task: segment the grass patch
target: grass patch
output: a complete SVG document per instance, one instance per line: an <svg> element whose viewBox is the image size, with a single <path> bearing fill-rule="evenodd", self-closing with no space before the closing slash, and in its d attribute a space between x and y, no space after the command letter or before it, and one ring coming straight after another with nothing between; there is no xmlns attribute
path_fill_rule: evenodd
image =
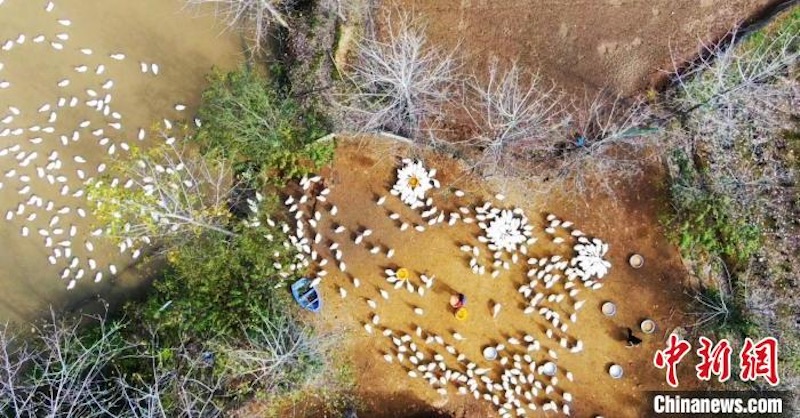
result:
<svg viewBox="0 0 800 418"><path fill-rule="evenodd" d="M677 169L669 188L673 211L663 219L670 232L669 236L680 248L684 256L688 258L699 257L707 260L714 255L719 255L734 266L743 266L759 248L761 241L761 231L758 225L753 224L744 219L733 218L731 208L734 203L728 198L709 191L704 187L702 175L694 169L687 155L681 151L677 151L672 155L672 160Z"/></svg>
<svg viewBox="0 0 800 418"><path fill-rule="evenodd" d="M747 50L764 51L768 50L773 46L772 42L788 33L800 33L800 8L795 7L776 17L774 21L761 30L752 33L741 43L740 48ZM800 47L800 44L795 44L794 49Z"/></svg>
<svg viewBox="0 0 800 418"><path fill-rule="evenodd" d="M255 168L266 183L276 185L282 184L287 180L308 174L331 161L334 143L328 142L319 143L314 140L327 135L329 127L327 121L319 114L311 110L303 110L281 87L269 82L254 70L243 67L225 74L215 69L208 77L209 86L203 94L201 106L198 113L203 123L194 138L204 153L218 154L236 161L240 167Z"/></svg>

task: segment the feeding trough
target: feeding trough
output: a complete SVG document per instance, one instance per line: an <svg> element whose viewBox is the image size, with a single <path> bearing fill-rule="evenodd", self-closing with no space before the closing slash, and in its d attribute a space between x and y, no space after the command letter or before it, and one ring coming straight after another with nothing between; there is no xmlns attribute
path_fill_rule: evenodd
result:
<svg viewBox="0 0 800 418"><path fill-rule="evenodd" d="M642 255L638 254L634 254L630 256L629 261L629 263L633 269L638 269L642 267L644 263L644 259Z"/></svg>
<svg viewBox="0 0 800 418"><path fill-rule="evenodd" d="M647 334L651 334L655 331L656 327L656 325L654 321L650 319L646 319L641 322L640 327L643 333Z"/></svg>
<svg viewBox="0 0 800 418"><path fill-rule="evenodd" d="M495 347L491 346L488 346L483 349L483 355L485 359L491 361L496 359L498 354L498 353Z"/></svg>
<svg viewBox="0 0 800 418"><path fill-rule="evenodd" d="M294 298L301 307L315 313L319 312L322 304L320 295L315 288L310 286L310 281L306 278L302 278L292 284L291 291Z"/></svg>
<svg viewBox="0 0 800 418"><path fill-rule="evenodd" d="M610 317L615 315L616 313L616 305L612 302L608 301L610 302L606 302L601 306L601 310L603 314Z"/></svg>
<svg viewBox="0 0 800 418"><path fill-rule="evenodd" d="M557 369L556 364L552 362L548 362L542 365L541 373L548 376L555 376Z"/></svg>
<svg viewBox="0 0 800 418"><path fill-rule="evenodd" d="M617 364L612 364L609 368L608 372L611 377L615 379L620 379L623 375L623 370L621 366Z"/></svg>

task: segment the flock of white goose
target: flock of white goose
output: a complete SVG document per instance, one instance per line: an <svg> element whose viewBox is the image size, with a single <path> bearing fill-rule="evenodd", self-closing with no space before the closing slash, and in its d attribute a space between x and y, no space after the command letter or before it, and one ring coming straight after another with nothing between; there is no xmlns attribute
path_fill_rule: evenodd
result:
<svg viewBox="0 0 800 418"><path fill-rule="evenodd" d="M300 254L290 265L276 265L285 277L308 272L315 287L330 275L341 298L356 292L372 313L362 321L365 332L386 338L385 361L403 366L411 378L424 379L444 397L452 392L489 401L502 417L524 416L531 411L553 411L569 415L574 398L560 383L574 381L573 373L558 364L559 355L580 353L584 343L568 333L584 302L579 298L582 291L599 289L610 264L604 258L609 246L596 238L592 239L554 215L548 215L541 229L552 244L564 247L573 256L528 257L528 249L537 244L536 228L521 209L496 207L503 197L478 205L465 204L452 211L440 209L427 192L440 188L435 169L426 169L420 161L404 160L397 173L397 182L387 195L375 199L398 230L422 235L430 228L472 228L474 242L459 245L474 276L518 283L513 273L521 268L525 274L518 291L527 304L522 313L536 317L548 328L505 337L492 347L499 354L496 360L471 359L461 351L465 344L482 344L455 332L442 336L417 325L412 333L393 330L382 323L378 310L384 305L396 310L408 307L392 303L391 291L401 291L422 299L438 280L435 275L415 272L425 269L384 269L384 277L363 281L349 273L342 246L346 241L375 258L376 266L393 258L395 252L367 227L340 224L337 218L339 210L321 176L301 180L301 194L288 197L284 202L295 223L282 225L290 240L284 244L296 248ZM41 10L52 17L52 24L60 29L53 37L31 32L0 41L0 104L22 92L15 92L15 80L4 77L4 55L21 48L31 48L35 54L76 52L94 63L73 65L69 76L53 81L55 96L43 99L36 109L25 109L9 104L0 116L0 166L5 167L0 182L0 189L15 189L18 201L2 201L6 221L16 226L22 236L37 239L48 249L47 261L61 269L60 276L71 289L84 277L97 281L118 272L115 264L101 265L94 256L104 230L81 231L79 219L89 217L83 185L108 169L106 158L129 151L134 143L147 140L146 128L126 126L124 115L114 107L115 80L111 78L118 66L136 65L144 77L156 77L161 71L158 64L133 60L120 51L96 51L89 45L74 45L70 39L71 20L61 15L55 3L45 2ZM118 249L135 259L142 254L137 242L121 242ZM413 219L391 209L391 205L404 205L417 212ZM85 117L75 124L59 115L64 111L78 112ZM86 142L104 151L80 156L74 149L86 149ZM421 325L426 317L422 306L410 307ZM455 189L450 200L466 200L465 192ZM503 306L496 301L490 314L497 319ZM113 178L112 185L125 185L128 179ZM412 274L422 283L416 286L407 277ZM185 105L175 104L175 111L185 111ZM171 129L172 121L163 120L164 128ZM22 119L39 121L22 124Z"/></svg>
<svg viewBox="0 0 800 418"><path fill-rule="evenodd" d="M84 185L98 175L110 174L108 158L115 158L130 150L134 143L143 147L149 133L145 128L127 126L121 109L115 107L117 81L112 78L122 65L139 67L143 77L156 77L161 71L157 62L136 62L121 51L99 51L88 45L79 45L72 41L70 32L74 26L53 1L43 2L41 12L49 16L50 27L35 29L41 32L21 33L0 42L0 165L3 169L0 186L8 196L10 188L19 201L4 199L0 204L6 221L18 229L21 236L40 240L48 252L47 261L60 269L60 277L71 290L82 278L99 282L106 276L118 274L115 264L104 265L99 261L102 244L96 241L105 232L101 229L86 231L91 222ZM62 79L53 80L51 88L24 92L8 74L19 57L3 59L17 53L34 54L41 58L53 53L52 66L64 66ZM131 242L119 243L119 251L137 259L142 251ZM17 98L36 96L40 103L31 109L12 103ZM64 54L72 54L75 64L70 67L62 63ZM113 178L112 184L125 184L127 179ZM182 111L186 105L176 103L175 110ZM0 0L0 15L3 11L4 0ZM42 91L53 96L38 97ZM170 128L172 123L165 119L165 127Z"/></svg>
<svg viewBox="0 0 800 418"><path fill-rule="evenodd" d="M392 291L408 292L409 297L423 298L438 280L425 266L386 268L382 276L361 280L348 269L343 245L373 257L376 266L390 264L395 250L384 244L378 233L361 225L344 225L337 216L336 196L320 176L302 179L302 192L287 197L284 203L293 218L292 224L281 224L289 239L284 245L296 248L300 255L287 266L277 265L288 278L302 271L310 276L313 286L319 286L327 277L342 299L353 293L369 307L370 315L362 321L363 329L370 335L385 337L388 343L382 357L388 362L402 366L411 378L425 379L442 397L451 394L470 395L490 402L502 417L518 417L542 410L570 415L573 396L561 383L574 381L574 374L558 363L559 356L575 354L584 350L584 342L569 334L569 326L578 321L578 313L585 302L580 296L581 292L599 289L610 265L604 258L609 246L600 240L588 238L571 223L552 215L546 216L539 238L534 237L536 230L520 208L507 209L494 206L505 197L497 194L494 201L472 206L466 204L453 211L441 210L425 192L439 188L435 169L428 170L418 161L404 160L397 172L397 181L388 196L377 196L374 203L382 208L397 230L423 237L427 229L443 227L469 228L475 243L459 245L476 279L487 278L521 284L517 290L527 303L523 313L532 317L528 332L497 337L499 343L490 345L498 354L495 360L469 358L463 351L465 344L487 344L452 330L446 335L437 334L423 327L426 316L423 308L412 304L410 308L416 319L413 332L397 331L382 322L378 309L409 309L408 304L393 303ZM528 257L528 252L542 236L572 256ZM414 210L418 216L405 217L390 208L394 205L404 205ZM466 200L466 193L455 189L445 204ZM495 319L500 315L503 305L495 301L489 312ZM424 237L408 241L424 248ZM518 301L506 301L507 306L519 306ZM420 284L415 287L409 275Z"/></svg>

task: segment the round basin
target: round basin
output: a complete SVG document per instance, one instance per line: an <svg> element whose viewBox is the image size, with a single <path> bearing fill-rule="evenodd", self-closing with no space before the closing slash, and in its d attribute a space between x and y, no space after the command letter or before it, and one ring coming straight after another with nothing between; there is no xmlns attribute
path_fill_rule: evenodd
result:
<svg viewBox="0 0 800 418"><path fill-rule="evenodd" d="M557 369L556 364L552 362L548 362L542 365L542 373L548 376L555 376Z"/></svg>
<svg viewBox="0 0 800 418"><path fill-rule="evenodd" d="M642 255L638 254L633 254L629 259L629 263L633 268L638 269L642 267L644 263L644 259Z"/></svg>
<svg viewBox="0 0 800 418"><path fill-rule="evenodd" d="M396 275L400 280L407 280L409 277L409 273L408 269L404 268L401 268L397 270Z"/></svg>
<svg viewBox="0 0 800 418"><path fill-rule="evenodd" d="M497 357L498 353L495 347L489 346L488 346L484 348L483 352L483 356L488 360L495 360Z"/></svg>
<svg viewBox="0 0 800 418"><path fill-rule="evenodd" d="M607 316L614 316L616 313L616 305L612 302L608 301L610 302L605 302L601 307L601 311Z"/></svg>
<svg viewBox="0 0 800 418"><path fill-rule="evenodd" d="M656 325L654 321L650 319L645 319L645 320L641 322L640 327L643 333L647 334L651 334L655 331L656 327Z"/></svg>
<svg viewBox="0 0 800 418"><path fill-rule="evenodd" d="M468 317L468 312L466 308L463 307L458 309L455 313L455 318L460 321L465 321Z"/></svg>

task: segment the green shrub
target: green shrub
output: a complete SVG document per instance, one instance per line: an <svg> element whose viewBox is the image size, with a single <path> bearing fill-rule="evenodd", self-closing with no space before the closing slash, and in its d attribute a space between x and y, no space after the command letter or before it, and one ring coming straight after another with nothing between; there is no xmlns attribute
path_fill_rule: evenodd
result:
<svg viewBox="0 0 800 418"><path fill-rule="evenodd" d="M288 264L295 254L282 246L285 236L279 229L263 225L256 228L241 226L236 229L237 235L232 238L213 233L200 236L189 245L184 245L168 253L168 267L163 277L154 282L155 292L148 301L144 316L159 325L167 335L188 335L202 338L235 334L243 327L247 327L262 320L258 306L273 303L282 296L274 290L281 283L275 263ZM281 255L274 258L276 252ZM273 240L267 239L268 234Z"/></svg>
<svg viewBox="0 0 800 418"><path fill-rule="evenodd" d="M233 72L225 73L215 70L208 76L209 86L202 95L202 102L198 112L202 125L194 139L205 153L219 153L241 163L251 163L262 170L269 183L280 184L287 179L302 175L330 161L332 152L318 152L319 147L312 142L328 133L328 123L316 112L301 109L295 100L288 96L276 85L267 81L253 70L241 68ZM329 143L321 148L331 147Z"/></svg>
<svg viewBox="0 0 800 418"><path fill-rule="evenodd" d="M666 222L670 229L670 237L680 248L685 256L696 255L707 257L717 255L736 266L745 263L759 248L761 241L761 232L759 227L743 219L732 217L731 205L735 203L724 196L717 195L703 187L701 174L694 169L686 155L680 150L673 154L673 161L677 167L677 175L672 178L670 194L674 212L668 216Z"/></svg>

